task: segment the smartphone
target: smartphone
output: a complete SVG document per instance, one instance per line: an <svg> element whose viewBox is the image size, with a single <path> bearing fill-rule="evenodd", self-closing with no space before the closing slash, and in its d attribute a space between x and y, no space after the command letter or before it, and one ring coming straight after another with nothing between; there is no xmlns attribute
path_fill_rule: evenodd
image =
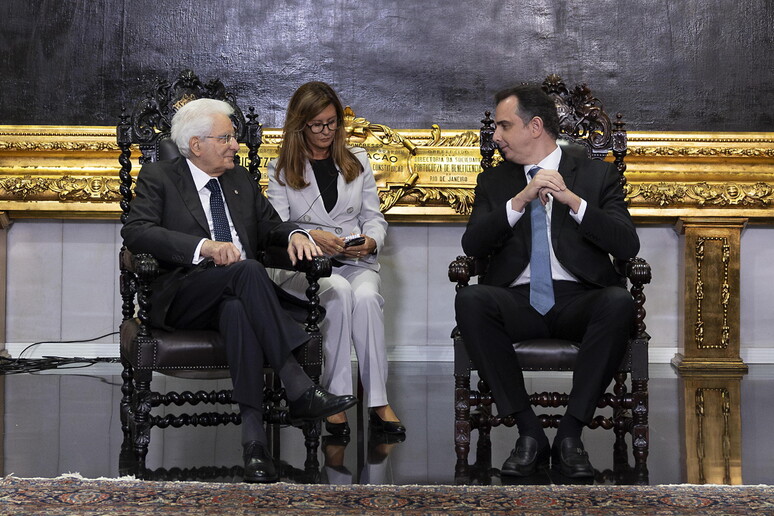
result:
<svg viewBox="0 0 774 516"><path fill-rule="evenodd" d="M346 238L345 240L344 247L347 248L353 246L357 246L361 245L365 243L365 237L363 236L355 236L352 238Z"/></svg>

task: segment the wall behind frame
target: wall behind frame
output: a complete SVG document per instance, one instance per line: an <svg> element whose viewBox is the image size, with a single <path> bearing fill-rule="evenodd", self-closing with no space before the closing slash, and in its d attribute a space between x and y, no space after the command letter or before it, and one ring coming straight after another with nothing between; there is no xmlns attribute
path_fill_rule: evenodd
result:
<svg viewBox="0 0 774 516"><path fill-rule="evenodd" d="M246 106L254 105L266 127L281 127L288 98L300 83L316 79L331 82L359 116L397 128L424 128L435 122L446 128L476 127L483 110L490 107L492 92L519 80L541 80L549 73L558 73L570 83L587 82L612 111L624 112L630 130L771 131L774 126L769 106L774 90L774 57L771 34L774 18L771 0L594 1L522 0L515 2L471 2L460 0L395 1L289 0L220 0L216 2L182 2L178 0L123 0L44 2L5 0L0 4L0 44L4 50L0 58L0 124L113 125L117 119L126 89L136 95L140 83L158 75L170 77L188 66L206 80L219 76Z"/></svg>
<svg viewBox="0 0 774 516"><path fill-rule="evenodd" d="M32 342L66 340L78 343L58 345L43 344L25 353L25 357L45 355L72 356L117 356L118 348L116 337L101 339L99 344L80 344L87 339L115 331L121 320L121 303L118 287L117 253L121 243L119 222L99 221L19 220L11 226L8 236L7 346L13 357ZM464 228L456 224L391 224L387 243L381 254L382 270L382 292L385 299L386 339L390 359L403 361L452 360L452 351L449 336L454 325L454 285L447 280L447 266L461 251L459 241ZM751 226L742 234L742 302L741 357L748 362L774 362L774 314L771 310L774 252L770 244L774 237L774 228ZM681 243L670 226L646 226L638 228L641 241L641 254L653 267L653 283L646 288L647 328L651 336L651 362L668 362L676 351L679 331L678 264Z"/></svg>

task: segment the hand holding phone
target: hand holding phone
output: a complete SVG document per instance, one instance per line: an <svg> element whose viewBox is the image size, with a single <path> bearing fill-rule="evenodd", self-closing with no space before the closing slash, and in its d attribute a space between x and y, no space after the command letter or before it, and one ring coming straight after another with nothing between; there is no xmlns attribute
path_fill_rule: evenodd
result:
<svg viewBox="0 0 774 516"><path fill-rule="evenodd" d="M365 237L361 235L350 235L344 238L344 247L347 248L353 246L357 246L361 245L365 243Z"/></svg>

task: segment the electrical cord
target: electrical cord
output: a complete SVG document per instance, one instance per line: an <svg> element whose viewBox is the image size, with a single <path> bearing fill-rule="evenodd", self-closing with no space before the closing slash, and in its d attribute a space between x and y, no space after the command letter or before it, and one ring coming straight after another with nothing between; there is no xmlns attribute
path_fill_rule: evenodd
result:
<svg viewBox="0 0 774 516"><path fill-rule="evenodd" d="M83 340L57 341L40 341L29 345L19 354L19 358L13 358L0 356L0 375L9 374L32 373L44 370L60 368L69 369L85 368L98 363L117 363L120 359L117 357L98 357L94 358L45 356L39 359L23 358L24 353L34 346L50 343L70 344L75 343L90 342L118 334L118 332L112 332L96 337Z"/></svg>

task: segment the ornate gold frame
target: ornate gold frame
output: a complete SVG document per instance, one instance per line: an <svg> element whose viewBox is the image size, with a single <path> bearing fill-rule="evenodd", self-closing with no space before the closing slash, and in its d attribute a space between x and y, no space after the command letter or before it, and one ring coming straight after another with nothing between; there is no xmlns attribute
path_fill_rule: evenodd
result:
<svg viewBox="0 0 774 516"><path fill-rule="evenodd" d="M629 152L626 158L627 194L633 216L640 223L672 223L679 217L741 217L760 222L774 220L774 133L727 133L629 132ZM0 126L0 211L12 218L117 218L119 214L118 148L113 127L62 126ZM460 222L465 220L471 209L479 166L478 130L443 130L435 124L429 129L398 130L357 117L348 108L346 122L350 143L364 147L368 151L375 174L383 211L391 221L414 222ZM276 156L281 137L280 129L264 129L264 142L260 149L263 184L267 181L265 173L267 163Z"/></svg>

